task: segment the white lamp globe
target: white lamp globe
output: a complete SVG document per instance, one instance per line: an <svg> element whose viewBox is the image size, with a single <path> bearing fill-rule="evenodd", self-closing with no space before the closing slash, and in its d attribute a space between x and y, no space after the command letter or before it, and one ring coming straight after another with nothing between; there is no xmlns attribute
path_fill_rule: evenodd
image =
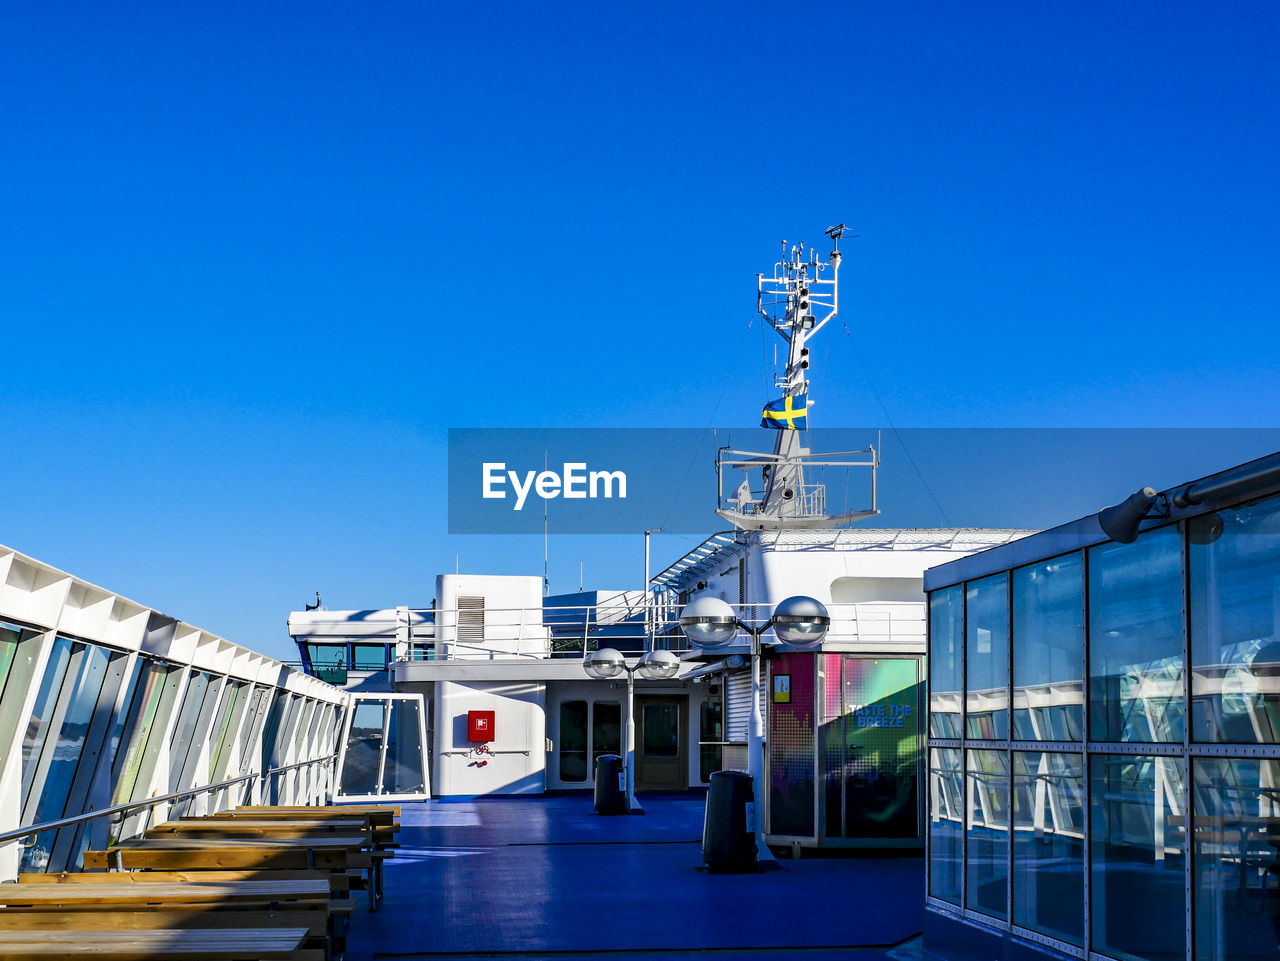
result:
<svg viewBox="0 0 1280 961"><path fill-rule="evenodd" d="M680 622L685 635L696 645L703 648L712 648L724 646L731 641L738 631L737 620L732 608L723 600L713 597L699 597L689 604L681 611Z"/></svg>
<svg viewBox="0 0 1280 961"><path fill-rule="evenodd" d="M792 596L777 604L772 621L775 633L779 640L794 647L809 648L818 646L826 635L830 625L830 617L824 605L816 599L806 596Z"/></svg>
<svg viewBox="0 0 1280 961"><path fill-rule="evenodd" d="M673 677L679 670L679 660L672 652L664 650L649 651L642 656L637 666L636 670L642 677L653 680L659 680Z"/></svg>
<svg viewBox="0 0 1280 961"><path fill-rule="evenodd" d="M597 679L609 679L619 676L625 669L625 660L622 654L615 649L606 648L591 652L584 658L583 669L591 677Z"/></svg>

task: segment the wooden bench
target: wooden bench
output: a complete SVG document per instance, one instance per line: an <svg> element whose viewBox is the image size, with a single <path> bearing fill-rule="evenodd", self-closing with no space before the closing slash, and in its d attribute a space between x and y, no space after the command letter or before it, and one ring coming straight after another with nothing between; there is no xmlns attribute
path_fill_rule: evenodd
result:
<svg viewBox="0 0 1280 961"><path fill-rule="evenodd" d="M209 870L174 871L144 871L90 872L66 872L54 874L27 873L19 875L19 883L152 883L160 881L210 883L217 882L251 880L268 881L291 880L321 880L330 885L331 900L348 899L350 891L350 877L347 872L299 871ZM357 872L362 878L364 872Z"/></svg>
<svg viewBox="0 0 1280 961"><path fill-rule="evenodd" d="M246 879L209 881L198 871L195 880L167 880L162 872L114 873L55 876L78 879L47 882L26 879L15 885L0 885L0 930L57 930L99 928L210 928L305 927L308 933L303 947L317 953L318 958L331 957L344 946L348 918L355 904L347 898L334 899L328 877L315 871L307 878Z"/></svg>
<svg viewBox="0 0 1280 961"><path fill-rule="evenodd" d="M307 928L198 928L133 930L83 929L11 931L0 931L0 957L89 957L104 961L136 961L159 958L207 961L315 961L315 952L300 950L299 946L307 934Z"/></svg>

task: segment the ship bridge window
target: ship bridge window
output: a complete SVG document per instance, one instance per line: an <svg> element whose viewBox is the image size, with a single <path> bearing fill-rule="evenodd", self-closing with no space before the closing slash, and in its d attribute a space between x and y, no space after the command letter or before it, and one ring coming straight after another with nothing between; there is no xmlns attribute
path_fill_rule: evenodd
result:
<svg viewBox="0 0 1280 961"><path fill-rule="evenodd" d="M387 665L387 646L383 644L352 644L352 667L357 670L371 670L376 671L385 669Z"/></svg>
<svg viewBox="0 0 1280 961"><path fill-rule="evenodd" d="M347 679L347 644L328 644L308 643L306 647L313 674L319 679L334 684L345 684Z"/></svg>

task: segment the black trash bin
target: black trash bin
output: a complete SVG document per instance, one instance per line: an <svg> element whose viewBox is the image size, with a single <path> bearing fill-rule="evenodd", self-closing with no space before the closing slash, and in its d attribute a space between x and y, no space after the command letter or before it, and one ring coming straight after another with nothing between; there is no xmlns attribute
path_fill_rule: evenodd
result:
<svg viewBox="0 0 1280 961"><path fill-rule="evenodd" d="M603 754L596 759L595 768L594 808L597 814L606 815L628 814L625 777L622 759L616 754Z"/></svg>
<svg viewBox="0 0 1280 961"><path fill-rule="evenodd" d="M748 816L748 804L754 804L753 781L749 774L736 771L719 771L711 775L705 810L703 840L703 860L712 872L750 872L758 869L754 827Z"/></svg>

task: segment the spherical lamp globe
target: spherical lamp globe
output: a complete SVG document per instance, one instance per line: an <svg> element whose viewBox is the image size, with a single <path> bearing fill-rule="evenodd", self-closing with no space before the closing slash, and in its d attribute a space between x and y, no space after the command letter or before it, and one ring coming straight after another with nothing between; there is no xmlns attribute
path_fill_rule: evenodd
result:
<svg viewBox="0 0 1280 961"><path fill-rule="evenodd" d="M830 616L825 606L816 599L806 596L793 596L782 601L776 606L773 618L774 631L779 640L793 647L810 648L818 646L826 635L830 625Z"/></svg>
<svg viewBox="0 0 1280 961"><path fill-rule="evenodd" d="M680 620L682 629L691 642L702 648L712 648L721 647L729 643L738 631L737 620L732 608L722 599L711 597L700 597L688 604L681 612Z"/></svg>
<svg viewBox="0 0 1280 961"><path fill-rule="evenodd" d="M622 654L615 649L606 648L591 652L584 658L583 668L586 673L593 678L602 680L616 677L625 671L625 660Z"/></svg>
<svg viewBox="0 0 1280 961"><path fill-rule="evenodd" d="M649 651L641 657L636 669L642 677L652 680L660 680L673 677L679 671L679 659L672 652L664 650Z"/></svg>

